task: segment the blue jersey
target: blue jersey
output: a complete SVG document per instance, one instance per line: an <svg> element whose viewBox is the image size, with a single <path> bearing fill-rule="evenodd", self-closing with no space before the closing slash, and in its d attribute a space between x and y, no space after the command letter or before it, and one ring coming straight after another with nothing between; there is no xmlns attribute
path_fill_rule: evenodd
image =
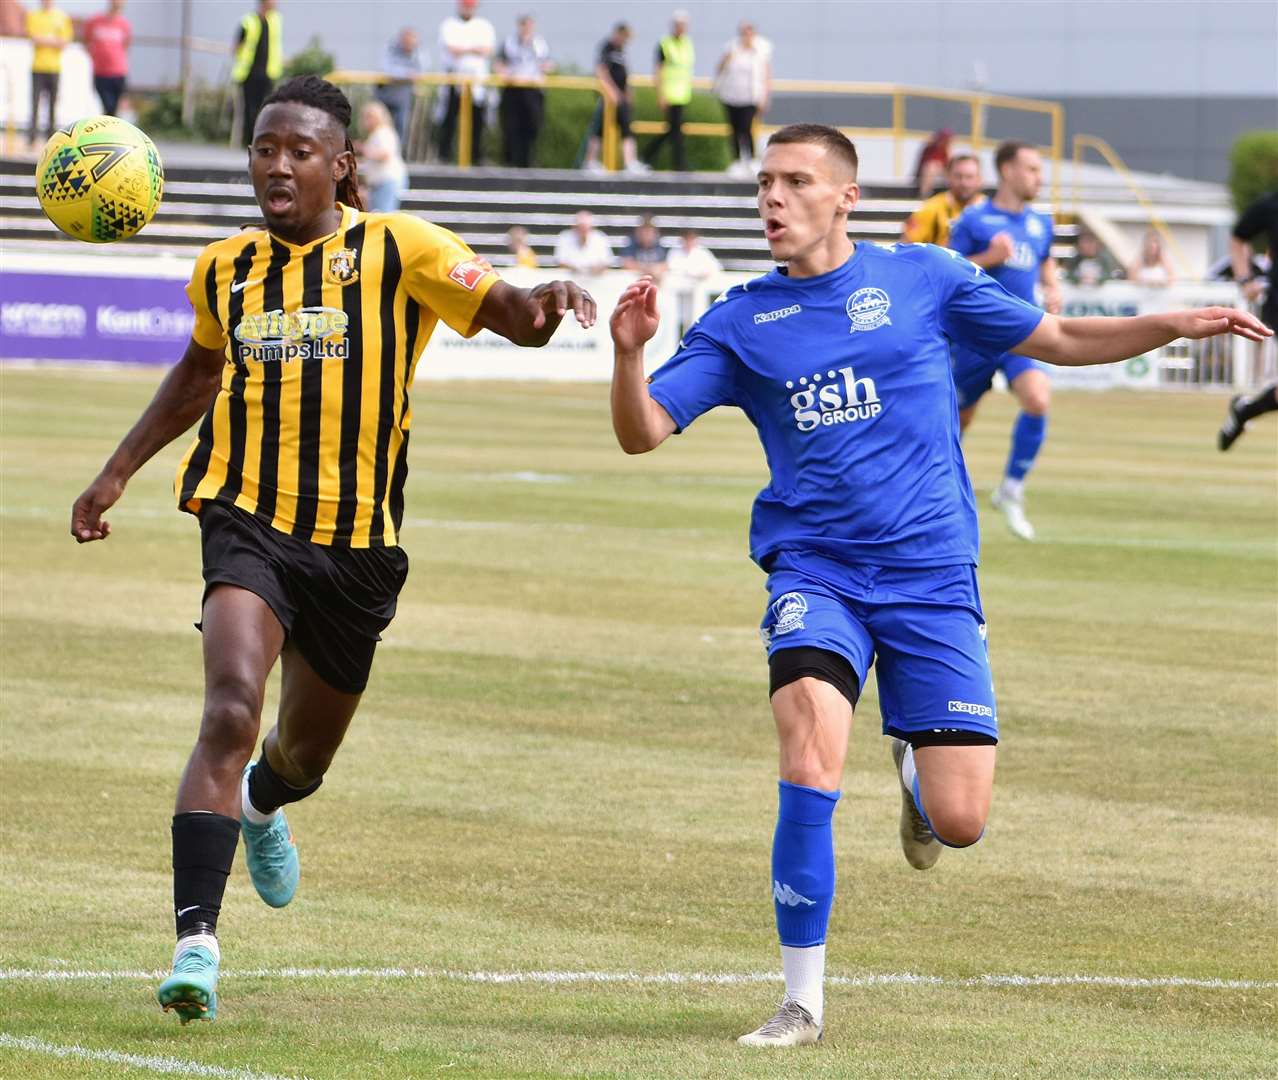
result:
<svg viewBox="0 0 1278 1080"><path fill-rule="evenodd" d="M1050 215L1041 214L1027 207L1019 215L1002 210L988 202L976 207L970 207L952 224L948 246L963 255L970 256L985 251L996 233L1008 233L1014 241L1014 253L1005 263L986 269L988 273L1014 295L1030 303L1034 302L1040 266L1050 255L1053 238L1053 222Z"/></svg>
<svg viewBox="0 0 1278 1080"><path fill-rule="evenodd" d="M677 353L654 374L649 391L682 430L701 414L719 405L738 405L756 426L772 477L755 501L750 534L751 557L762 565L779 550L816 550L848 562L895 566L940 566L977 563L978 538L975 505L961 450L949 351L950 340L988 351L1005 352L1032 334L1043 312L1012 296L976 266L939 247L911 244L880 246L862 242L842 267L817 277L793 279L780 269L730 290L688 330Z"/></svg>

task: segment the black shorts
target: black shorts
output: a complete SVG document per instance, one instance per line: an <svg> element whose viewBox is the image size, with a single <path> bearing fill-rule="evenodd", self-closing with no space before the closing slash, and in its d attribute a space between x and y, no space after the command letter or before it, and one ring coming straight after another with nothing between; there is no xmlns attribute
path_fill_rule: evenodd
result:
<svg viewBox="0 0 1278 1080"><path fill-rule="evenodd" d="M361 694L367 683L377 642L395 614L397 599L408 574L408 557L401 547L352 548L314 544L276 530L253 515L229 504L205 500L200 512L205 598L216 584L231 584L255 593L268 604L280 622L290 642L324 681L343 693Z"/></svg>
<svg viewBox="0 0 1278 1080"><path fill-rule="evenodd" d="M622 101L616 105L616 116L621 138L625 139L630 137L631 108L628 102ZM602 136L603 128L604 104L601 98L593 115L590 128L590 134L597 136Z"/></svg>

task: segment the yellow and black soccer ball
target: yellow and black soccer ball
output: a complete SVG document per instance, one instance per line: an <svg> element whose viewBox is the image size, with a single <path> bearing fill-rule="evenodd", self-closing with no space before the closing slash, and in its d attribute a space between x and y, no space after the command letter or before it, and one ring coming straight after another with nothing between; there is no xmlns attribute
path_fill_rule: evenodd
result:
<svg viewBox="0 0 1278 1080"><path fill-rule="evenodd" d="M46 144L36 170L36 193L44 213L61 231L74 238L93 243L109 243L135 235L155 216L163 191L163 168L157 149L147 135L129 122L107 115L84 118L55 132Z"/></svg>

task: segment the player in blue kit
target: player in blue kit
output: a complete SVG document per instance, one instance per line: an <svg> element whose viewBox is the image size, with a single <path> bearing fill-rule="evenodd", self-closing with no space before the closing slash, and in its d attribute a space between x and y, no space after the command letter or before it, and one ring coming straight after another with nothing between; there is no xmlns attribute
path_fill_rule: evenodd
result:
<svg viewBox="0 0 1278 1080"><path fill-rule="evenodd" d="M1007 291L1033 305L1036 285L1041 286L1045 309L1054 314L1061 310L1056 261L1051 256L1053 225L1051 217L1033 210L1030 205L1041 189L1042 165L1038 150L1020 142L1005 142L996 150L995 161L999 179L995 196L988 203L968 209L952 226L948 246L966 256L996 279ZM992 494L993 505L1001 510L1012 533L1024 540L1034 540L1035 532L1024 512L1024 483L1045 438L1050 397L1050 381L1044 368L1030 357L1008 352L991 355L957 344L953 359L962 430L967 429L980 399L989 388L995 371L1002 371L1021 408L1012 430L1011 448L1001 484Z"/></svg>
<svg viewBox="0 0 1278 1080"><path fill-rule="evenodd" d="M1229 331L1257 341L1270 332L1248 313L1222 307L1130 318L1059 319L1013 296L972 263L936 246L852 244L846 222L859 196L855 147L835 128L803 124L782 128L771 136L759 173L758 206L771 254L783 267L730 291L689 329L674 356L647 381L643 354L658 325L656 284L644 277L625 290L610 320L616 355L611 395L614 430L627 453L646 453L717 405L736 405L756 425L772 476L755 501L750 534L751 557L768 573L769 597L761 627L769 658L771 703L780 745L779 815L773 841L771 887L787 991L775 1016L737 1041L754 1047L812 1044L822 1036L826 931L836 883L832 827L855 704L871 663L877 661L883 730L891 737L902 793L901 839L907 860L921 870L933 865L944 846L965 847L981 838L990 806L998 725L975 570L979 548L975 504L962 456L949 341L996 355L1010 350L1062 364L1114 362L1182 337L1198 338Z"/></svg>

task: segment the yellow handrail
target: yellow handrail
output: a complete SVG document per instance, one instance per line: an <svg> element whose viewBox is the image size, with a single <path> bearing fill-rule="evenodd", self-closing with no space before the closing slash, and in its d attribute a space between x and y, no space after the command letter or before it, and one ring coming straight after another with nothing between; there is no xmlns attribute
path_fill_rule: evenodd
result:
<svg viewBox="0 0 1278 1080"><path fill-rule="evenodd" d="M1064 111L1061 103L970 91L920 87L889 83L779 79L772 81L772 95L809 95L855 97L882 97L890 99L892 116L890 127L843 127L839 130L860 135L890 135L893 140L893 166L897 176L903 175L902 139L927 137L932 133L907 128L908 99L963 103L969 107L969 131L956 133L956 140L981 151L996 143L986 135L989 109L1008 109L1049 117L1051 130L1049 141L1039 145L1053 160L1052 201L1060 213L1060 177L1064 146ZM428 73L413 78L419 86L462 86L464 96L476 85L497 87L528 84L501 76L479 78L447 73ZM609 169L620 168L620 143L614 108L604 107L602 160ZM596 77L549 75L539 83L546 87L602 93ZM329 74L330 81L343 84L381 84L392 80L381 72L342 70ZM463 108L459 124L458 164L466 168L471 162L469 109ZM732 130L727 123L687 122L683 129L691 136L729 136ZM632 122L632 130L641 135L665 130L662 121L644 120ZM655 81L651 75L635 75L628 80L633 87L652 87ZM694 89L713 90L713 79L697 78L692 81ZM775 126L760 125L760 131L775 130Z"/></svg>
<svg viewBox="0 0 1278 1080"><path fill-rule="evenodd" d="M1077 217L1079 200L1080 173L1084 150L1089 147L1101 155L1109 166L1125 181L1148 217L1150 225L1163 239L1174 254L1181 276L1190 275L1189 263L1175 236L1158 215L1154 205L1118 154L1107 142L1099 137L1082 134L1074 134L1072 142L1073 171L1071 204L1073 212Z"/></svg>

